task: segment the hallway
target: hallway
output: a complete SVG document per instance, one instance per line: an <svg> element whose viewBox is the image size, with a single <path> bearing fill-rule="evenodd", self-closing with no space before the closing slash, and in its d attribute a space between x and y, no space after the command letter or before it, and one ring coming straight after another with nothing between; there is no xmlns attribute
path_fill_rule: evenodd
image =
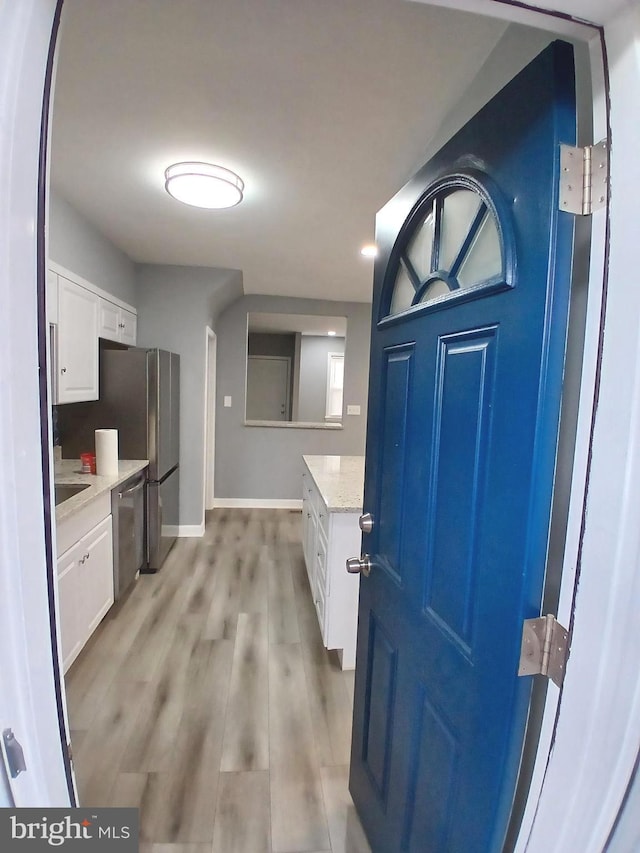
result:
<svg viewBox="0 0 640 853"><path fill-rule="evenodd" d="M203 539L179 539L159 574L142 576L126 600L112 609L65 678L80 804L92 806L139 806L141 853L365 853L369 850L347 790L354 673L340 671L336 655L324 650L305 572L300 539L300 513L281 510L218 510L207 513L206 533Z"/></svg>

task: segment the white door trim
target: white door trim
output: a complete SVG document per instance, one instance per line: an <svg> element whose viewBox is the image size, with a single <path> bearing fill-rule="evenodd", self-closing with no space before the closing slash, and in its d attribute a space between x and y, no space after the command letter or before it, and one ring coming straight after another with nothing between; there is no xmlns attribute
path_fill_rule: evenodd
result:
<svg viewBox="0 0 640 853"><path fill-rule="evenodd" d="M43 485L50 480L49 438L41 454L37 279L44 294L44 252L38 253L38 242L44 239L44 226L38 209L41 125L50 43L56 9L56 0L23 0L19 3L0 3L0 214L0 387L0 572L0 623L3 627L0 672L0 730L10 727L24 748L27 771L10 781L13 799L18 806L69 805L70 793L63 751L60 686L54 667L49 605L49 582L54 583L50 520L43 513Z"/></svg>
<svg viewBox="0 0 640 853"><path fill-rule="evenodd" d="M634 656L627 654L627 638L639 635L640 555L637 515L640 462L636 437L640 432L640 338L636 320L640 313L640 292L633 289L636 248L633 199L640 189L634 129L639 123L637 96L639 88L637 8L630 7L607 26L605 39L613 70L611 92L613 134L610 263L610 288L602 353L602 374L588 486L588 512L582 534L581 574L574 612L574 639L553 747L526 850L563 850L602 851L640 745L640 691ZM69 802L57 717L48 622L45 531L42 503L43 472L39 454L33 450L40 446L37 370L36 282L36 195L43 77L55 7L55 0L25 0L0 6L0 112L6 132L0 138L0 331L0 368L8 390L0 396L0 436L3 448L0 485L0 620L8 629L0 672L0 696L11 698L24 730L30 771L17 778L26 802L41 805ZM471 8L483 14L508 13L511 21L525 14L531 24L559 31L565 24L534 12L487 0L446 0L449 8ZM587 18L599 7L609 16L619 7L590 0L573 0L568 9ZM598 644L593 627L598 622Z"/></svg>
<svg viewBox="0 0 640 853"><path fill-rule="evenodd" d="M215 443L216 409L217 357L217 335L208 325L206 329L205 403L205 422L204 433L205 441L204 464L204 495L203 505L206 510L212 509L214 505L215 487Z"/></svg>

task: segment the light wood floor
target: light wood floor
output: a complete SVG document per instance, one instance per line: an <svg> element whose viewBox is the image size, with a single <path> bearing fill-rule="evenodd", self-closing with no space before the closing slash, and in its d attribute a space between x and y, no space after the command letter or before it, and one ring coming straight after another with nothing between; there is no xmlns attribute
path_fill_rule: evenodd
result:
<svg viewBox="0 0 640 853"><path fill-rule="evenodd" d="M67 675L66 686L76 774L81 805L140 807L141 853L326 853L368 853L369 849L347 789L354 673L340 671L336 656L323 648L302 557L300 513L278 510L215 510L208 514L205 538L178 540L159 574L141 576L131 594L107 616Z"/></svg>

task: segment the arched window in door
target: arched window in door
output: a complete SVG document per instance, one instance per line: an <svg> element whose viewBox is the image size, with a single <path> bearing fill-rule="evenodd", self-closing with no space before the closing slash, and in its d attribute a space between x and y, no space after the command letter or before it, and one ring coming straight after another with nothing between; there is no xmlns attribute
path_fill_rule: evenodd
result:
<svg viewBox="0 0 640 853"><path fill-rule="evenodd" d="M383 316L395 316L419 305L440 303L456 297L469 297L478 290L499 289L512 286L512 240L506 238L508 217L504 203L493 198L482 183L468 176L454 176L438 182L427 191L408 218L391 253L387 269L387 303L383 308ZM498 206L505 207L504 216L498 214Z"/></svg>

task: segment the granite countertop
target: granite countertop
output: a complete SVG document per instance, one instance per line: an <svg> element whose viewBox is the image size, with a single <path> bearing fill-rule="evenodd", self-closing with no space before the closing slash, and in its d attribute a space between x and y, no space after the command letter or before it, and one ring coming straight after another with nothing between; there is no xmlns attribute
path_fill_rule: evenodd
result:
<svg viewBox="0 0 640 853"><path fill-rule="evenodd" d="M329 512L362 512L364 483L364 456L312 455L304 455L303 460L319 490Z"/></svg>
<svg viewBox="0 0 640 853"><path fill-rule="evenodd" d="M59 504L55 508L56 524L71 516L95 499L106 492L110 491L129 478L148 466L148 460L119 460L118 465L118 475L97 475L82 473L80 460L65 459L54 462L54 484L76 485L85 484L90 486Z"/></svg>

